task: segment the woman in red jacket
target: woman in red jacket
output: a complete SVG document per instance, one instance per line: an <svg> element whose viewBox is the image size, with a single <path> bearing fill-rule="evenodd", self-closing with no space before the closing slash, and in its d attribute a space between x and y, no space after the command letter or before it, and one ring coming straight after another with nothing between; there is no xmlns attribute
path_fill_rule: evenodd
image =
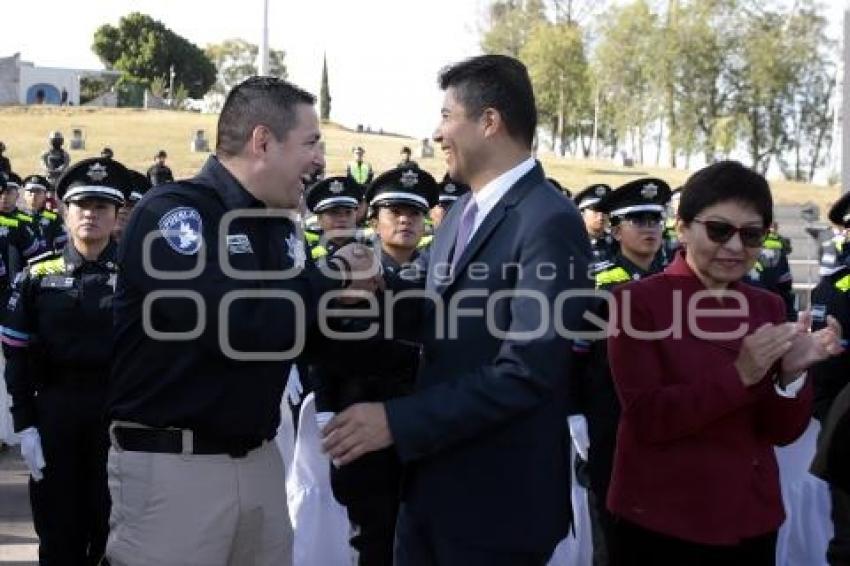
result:
<svg viewBox="0 0 850 566"><path fill-rule="evenodd" d="M608 507L616 517L613 564L643 566L745 565L752 566L774 564L776 533L784 518L774 446L790 443L802 433L810 420L812 390L804 375L807 367L840 351L840 327L833 319L823 331L809 332L810 314L802 313L799 322L787 324L781 298L740 281L753 266L772 218L773 203L766 179L736 162L726 161L711 165L693 175L684 186L678 211L678 236L684 248L663 273L623 286L615 294L618 315L609 342L610 365L622 408Z"/></svg>

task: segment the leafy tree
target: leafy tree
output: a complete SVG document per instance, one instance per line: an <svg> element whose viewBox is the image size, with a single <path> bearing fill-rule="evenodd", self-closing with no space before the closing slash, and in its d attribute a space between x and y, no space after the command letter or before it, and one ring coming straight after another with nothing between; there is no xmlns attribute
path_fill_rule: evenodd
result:
<svg viewBox="0 0 850 566"><path fill-rule="evenodd" d="M489 54L505 54L519 59L521 51L537 24L546 22L545 10L542 0L495 0L489 7L489 18L481 42L482 51Z"/></svg>
<svg viewBox="0 0 850 566"><path fill-rule="evenodd" d="M258 46L242 39L234 38L226 40L219 44L211 44L206 46L205 51L206 56L212 61L217 71L217 79L212 90L218 94L226 95L232 87L249 77L258 74L257 58L259 51ZM286 78L287 72L285 61L285 52L277 50L269 49L269 74L281 78Z"/></svg>
<svg viewBox="0 0 850 566"><path fill-rule="evenodd" d="M191 97L198 98L204 95L215 82L216 71L214 66L201 49L172 31L160 22L137 11L121 18L117 27L105 24L95 31L92 49L107 68L121 71L125 77L135 79L146 84L158 77L168 77L172 66L175 70L175 84L184 86Z"/></svg>
<svg viewBox="0 0 850 566"><path fill-rule="evenodd" d="M550 124L554 149L556 139L560 139L561 154L565 151L570 138L581 134L581 122L590 116L588 69L581 31L576 25L540 23L533 30L519 56L527 66L534 88L538 110L542 122ZM589 155L589 144L584 143L584 155Z"/></svg>

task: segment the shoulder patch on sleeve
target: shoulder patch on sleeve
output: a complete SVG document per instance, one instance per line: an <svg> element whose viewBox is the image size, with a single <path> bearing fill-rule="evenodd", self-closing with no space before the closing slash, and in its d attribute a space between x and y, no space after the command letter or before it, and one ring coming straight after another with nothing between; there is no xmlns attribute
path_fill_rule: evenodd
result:
<svg viewBox="0 0 850 566"><path fill-rule="evenodd" d="M158 225L164 239L175 252L184 255L193 255L198 252L203 241L202 230L202 219L200 213L193 207L177 207L168 211L160 218Z"/></svg>

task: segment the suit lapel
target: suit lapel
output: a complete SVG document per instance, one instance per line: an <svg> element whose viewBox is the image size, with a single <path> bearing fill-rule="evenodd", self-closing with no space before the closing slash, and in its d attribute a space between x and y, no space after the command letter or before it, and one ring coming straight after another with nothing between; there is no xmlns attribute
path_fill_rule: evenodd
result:
<svg viewBox="0 0 850 566"><path fill-rule="evenodd" d="M427 290L441 292L447 283L448 273L449 256L457 237L458 226L461 215L471 197L471 193L467 193L458 199L451 208L436 232L432 247L427 280Z"/></svg>
<svg viewBox="0 0 850 566"><path fill-rule="evenodd" d="M518 204L530 190L544 181L542 168L539 163L512 186L487 215L458 259L454 273L459 275L479 252L492 233L504 219L508 210ZM446 264L449 260L449 254L454 246L457 235L459 220L465 207L472 195L469 193L457 201L450 212L450 216L441 228L445 228L440 248L434 251L440 258L431 258L443 262L443 273L434 275L443 275L433 279L435 291L442 294L452 285L457 278L452 274L447 273ZM429 286L433 278L429 276Z"/></svg>

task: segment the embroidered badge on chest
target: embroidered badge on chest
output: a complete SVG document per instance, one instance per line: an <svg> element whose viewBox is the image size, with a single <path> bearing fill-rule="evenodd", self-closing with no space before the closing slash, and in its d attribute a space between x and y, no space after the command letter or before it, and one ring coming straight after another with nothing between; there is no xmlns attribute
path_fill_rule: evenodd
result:
<svg viewBox="0 0 850 566"><path fill-rule="evenodd" d="M198 252L202 243L202 220L200 214L196 209L189 207L178 207L167 212L159 221L159 228L165 240L174 251L183 255L193 255Z"/></svg>

